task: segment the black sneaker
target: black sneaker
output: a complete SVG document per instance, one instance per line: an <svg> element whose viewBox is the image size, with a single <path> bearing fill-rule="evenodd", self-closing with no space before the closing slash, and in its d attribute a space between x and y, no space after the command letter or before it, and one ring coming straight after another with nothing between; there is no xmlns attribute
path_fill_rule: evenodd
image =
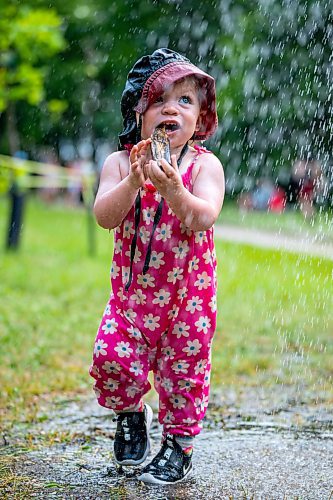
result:
<svg viewBox="0 0 333 500"><path fill-rule="evenodd" d="M129 465L129 466L141 464L147 457L150 450L149 429L152 423L153 413L151 407L146 404L143 412L125 412L117 415L117 426L114 445L114 457L117 464L122 465Z"/></svg>
<svg viewBox="0 0 333 500"><path fill-rule="evenodd" d="M180 445L176 441L174 435L167 435L162 444L162 448L154 458L143 470L138 479L146 483L155 484L174 484L182 481L189 477L192 470L192 454L188 456L183 451Z"/></svg>

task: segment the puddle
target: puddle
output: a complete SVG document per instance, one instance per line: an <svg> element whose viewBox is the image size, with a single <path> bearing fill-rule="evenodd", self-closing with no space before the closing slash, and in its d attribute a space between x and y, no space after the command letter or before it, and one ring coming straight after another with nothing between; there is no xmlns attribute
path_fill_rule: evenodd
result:
<svg viewBox="0 0 333 500"><path fill-rule="evenodd" d="M62 402L53 408L50 420L41 412L40 422L29 426L21 425L5 437L7 445L2 447L2 453L14 453L13 473L24 481L24 489L7 485L4 498L129 499L147 500L178 499L242 499L261 498L269 499L298 498L325 499L333 498L332 464L333 460L333 429L331 408L317 400L306 403L298 398L292 398L285 392L276 400L257 393L250 395L223 395L223 406L220 406L220 396L213 396L213 402L206 418L204 431L195 439L194 476L185 483L168 487L157 487L147 486L136 480L141 467L129 468L119 474L112 460L112 445L116 424L108 411L98 406L92 398L83 398L77 401ZM152 457L159 449L161 428L155 419L152 428ZM22 451L21 455L16 454L24 443L30 445L31 451Z"/></svg>

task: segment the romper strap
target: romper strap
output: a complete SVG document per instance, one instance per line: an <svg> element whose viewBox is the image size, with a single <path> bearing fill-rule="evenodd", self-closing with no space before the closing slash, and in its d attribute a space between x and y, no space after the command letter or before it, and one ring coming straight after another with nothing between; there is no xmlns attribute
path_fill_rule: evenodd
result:
<svg viewBox="0 0 333 500"><path fill-rule="evenodd" d="M212 155L212 152L203 147L197 145L193 145L194 149L195 149L197 154L196 155L189 166L186 171L183 175L183 179L184 185L189 186L187 185L192 185L192 172L195 165L200 155L206 153L211 153Z"/></svg>

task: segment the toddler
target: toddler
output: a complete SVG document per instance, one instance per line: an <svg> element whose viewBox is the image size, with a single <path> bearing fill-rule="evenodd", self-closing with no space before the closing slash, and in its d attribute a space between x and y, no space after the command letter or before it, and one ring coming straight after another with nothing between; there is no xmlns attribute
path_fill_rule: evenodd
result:
<svg viewBox="0 0 333 500"><path fill-rule="evenodd" d="M150 448L148 432L152 419L152 408L143 402L143 397L151 388L148 378L149 370L153 371L155 388L159 396L159 421L163 427L162 449L141 472L139 479L152 484L172 484L184 480L192 470L193 439L200 431L208 403L211 365L211 346L216 324L216 260L213 238L213 225L221 210L224 194L224 175L220 162L212 153L196 144L214 134L217 126L215 87L214 79L195 66L185 57L168 49L158 49L153 54L142 57L130 71L120 103L125 127L119 137L119 150L108 157L103 168L94 207L97 222L105 229L115 229L114 254L111 269L112 291L97 334L90 373L95 380L95 389L99 404L117 413L117 427L114 446L114 457L117 464L130 466L140 464L147 458ZM151 154L151 135L159 127L165 130L170 142L171 164L164 159L155 162Z"/></svg>

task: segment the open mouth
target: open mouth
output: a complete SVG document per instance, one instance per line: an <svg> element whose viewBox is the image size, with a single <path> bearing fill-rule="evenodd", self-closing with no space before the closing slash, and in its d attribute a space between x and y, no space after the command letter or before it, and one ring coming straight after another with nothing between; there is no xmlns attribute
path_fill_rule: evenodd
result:
<svg viewBox="0 0 333 500"><path fill-rule="evenodd" d="M180 127L178 123L172 122L163 122L159 124L157 128L161 128L165 129L166 132L172 132L179 129Z"/></svg>

